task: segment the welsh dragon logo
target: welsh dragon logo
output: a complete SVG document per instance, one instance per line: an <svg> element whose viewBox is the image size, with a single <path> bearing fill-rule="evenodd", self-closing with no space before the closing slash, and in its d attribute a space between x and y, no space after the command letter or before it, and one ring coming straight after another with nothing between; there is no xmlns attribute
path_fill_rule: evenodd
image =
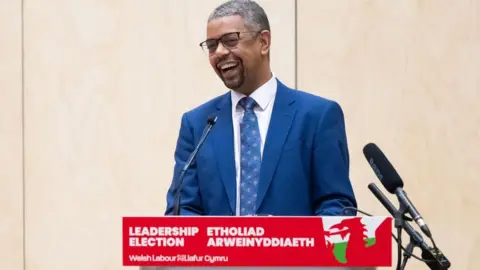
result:
<svg viewBox="0 0 480 270"><path fill-rule="evenodd" d="M390 248L381 243L377 242L377 239L389 237L392 231L391 225L385 217L369 217L364 224L362 217L354 217L350 218L340 217L330 217L323 220L326 246L334 256L336 261L342 264L356 264L361 262L365 263L368 257L375 257L385 253L386 250Z"/></svg>

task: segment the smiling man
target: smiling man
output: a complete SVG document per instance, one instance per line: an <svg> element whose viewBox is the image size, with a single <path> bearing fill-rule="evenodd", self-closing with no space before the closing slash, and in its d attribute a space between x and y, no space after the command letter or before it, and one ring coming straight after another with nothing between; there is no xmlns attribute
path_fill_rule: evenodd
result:
<svg viewBox="0 0 480 270"><path fill-rule="evenodd" d="M355 215L356 211L342 211L347 207L356 207L356 201L349 178L349 156L342 109L336 102L288 87L275 77L270 68L271 35L269 21L263 9L253 1L229 1L216 8L208 19L206 40L199 45L208 53L211 66L230 91L205 103L183 115L175 155L174 179L168 192L166 215L173 214L176 192L179 186L178 177L202 135L208 118L214 114L218 119L192 165L185 175L180 200L180 215L247 215L314 216Z"/></svg>

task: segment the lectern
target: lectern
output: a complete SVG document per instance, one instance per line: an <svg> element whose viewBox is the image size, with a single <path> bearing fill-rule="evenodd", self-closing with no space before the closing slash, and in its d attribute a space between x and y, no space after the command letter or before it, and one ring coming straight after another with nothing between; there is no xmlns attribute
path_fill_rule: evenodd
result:
<svg viewBox="0 0 480 270"><path fill-rule="evenodd" d="M236 217L198 217L169 216L165 217L123 217L123 266L138 266L141 270L180 269L219 269L235 267L237 269L269 269L330 269L334 270L347 269L372 269L392 266L392 217Z"/></svg>

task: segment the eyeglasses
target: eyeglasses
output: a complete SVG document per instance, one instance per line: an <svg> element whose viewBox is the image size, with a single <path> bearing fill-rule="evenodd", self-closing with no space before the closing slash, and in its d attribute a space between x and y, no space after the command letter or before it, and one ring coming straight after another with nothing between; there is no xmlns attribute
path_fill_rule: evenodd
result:
<svg viewBox="0 0 480 270"><path fill-rule="evenodd" d="M224 47L228 49L232 49L236 47L241 39L240 36L241 33L254 33L258 35L259 31L254 31L256 32L233 32L227 33L216 39L209 39L200 43L200 47L206 52L210 53L214 53L217 49L218 48L218 44L221 43Z"/></svg>

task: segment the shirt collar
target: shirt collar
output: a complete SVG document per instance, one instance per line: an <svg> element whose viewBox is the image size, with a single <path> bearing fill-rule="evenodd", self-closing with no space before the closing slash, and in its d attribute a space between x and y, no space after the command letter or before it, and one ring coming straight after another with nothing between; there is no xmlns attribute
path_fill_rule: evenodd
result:
<svg viewBox="0 0 480 270"><path fill-rule="evenodd" d="M277 89L277 82L274 74L272 72L272 76L269 81L268 81L253 92L250 96L252 98L256 101L261 110L265 110L274 97L276 93ZM236 108L240 100L247 95L231 90L231 98L233 107Z"/></svg>

